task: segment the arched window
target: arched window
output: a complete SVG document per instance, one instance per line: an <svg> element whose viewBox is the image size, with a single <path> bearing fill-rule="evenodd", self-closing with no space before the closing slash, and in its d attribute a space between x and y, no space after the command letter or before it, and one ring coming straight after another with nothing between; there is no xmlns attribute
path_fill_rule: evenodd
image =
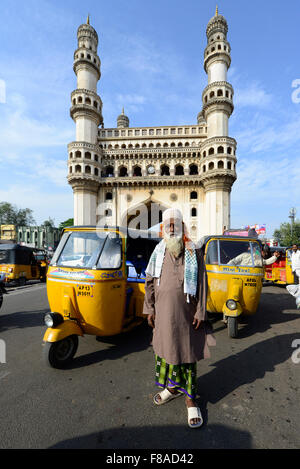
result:
<svg viewBox="0 0 300 469"><path fill-rule="evenodd" d="M198 193L196 191L192 191L190 194L190 200L197 200L198 198Z"/></svg>
<svg viewBox="0 0 300 469"><path fill-rule="evenodd" d="M218 161L218 169L224 169L224 162L222 161Z"/></svg>
<svg viewBox="0 0 300 469"><path fill-rule="evenodd" d="M157 149L159 147L161 147L161 145L162 144L158 143L156 145ZM149 144L149 146L150 146L150 145Z"/></svg>
<svg viewBox="0 0 300 469"><path fill-rule="evenodd" d="M214 153L214 149L212 146L208 151L208 155L213 155Z"/></svg>
<svg viewBox="0 0 300 469"><path fill-rule="evenodd" d="M198 173L198 166L196 165L190 165L189 170L189 174L192 175L197 175Z"/></svg>
<svg viewBox="0 0 300 469"><path fill-rule="evenodd" d="M230 147L227 148L227 153L230 154L232 154L232 148Z"/></svg>
<svg viewBox="0 0 300 469"><path fill-rule="evenodd" d="M97 163L98 161L98 155L95 154L94 157L94 159Z"/></svg>
<svg viewBox="0 0 300 469"><path fill-rule="evenodd" d="M227 169L231 170L231 162L227 162Z"/></svg>
<svg viewBox="0 0 300 469"><path fill-rule="evenodd" d="M127 168L125 166L121 166L119 169L119 176L122 177L127 177L128 175Z"/></svg>
<svg viewBox="0 0 300 469"><path fill-rule="evenodd" d="M161 166L161 176L168 176L170 175L170 171L169 166L165 165Z"/></svg>
<svg viewBox="0 0 300 469"><path fill-rule="evenodd" d="M189 142L186 142L185 145L185 147L189 147Z"/></svg>
<svg viewBox="0 0 300 469"><path fill-rule="evenodd" d="M113 197L112 192L106 192L105 196L105 200L108 201L108 200L112 200Z"/></svg>
<svg viewBox="0 0 300 469"><path fill-rule="evenodd" d="M80 165L76 165L75 168L75 173L81 173L81 166Z"/></svg>
<svg viewBox="0 0 300 469"><path fill-rule="evenodd" d="M91 159L91 153L89 152L85 152L84 158L85 157L87 159Z"/></svg>
<svg viewBox="0 0 300 469"><path fill-rule="evenodd" d="M133 169L133 175L134 177L138 177L142 176L142 171L140 166L135 166Z"/></svg>
<svg viewBox="0 0 300 469"><path fill-rule="evenodd" d="M191 215L192 217L196 217L197 215L197 209L196 208L192 208L191 211Z"/></svg>
<svg viewBox="0 0 300 469"><path fill-rule="evenodd" d="M211 98L213 98L215 95L214 91L211 91L210 95L208 96Z"/></svg>
<svg viewBox="0 0 300 469"><path fill-rule="evenodd" d="M136 143L135 148L140 148L140 146L141 145L137 144Z"/></svg>
<svg viewBox="0 0 300 469"><path fill-rule="evenodd" d="M113 147L116 149L120 148L119 147L119 145L117 144Z"/></svg>
<svg viewBox="0 0 300 469"><path fill-rule="evenodd" d="M113 177L114 175L114 168L111 166L107 166L105 169L105 176L108 177Z"/></svg>
<svg viewBox="0 0 300 469"><path fill-rule="evenodd" d="M219 89L217 92L217 96L223 96L223 92L222 89Z"/></svg>
<svg viewBox="0 0 300 469"><path fill-rule="evenodd" d="M203 165L203 169L202 167L203 172L206 172L206 165Z"/></svg>
<svg viewBox="0 0 300 469"><path fill-rule="evenodd" d="M223 154L224 153L224 149L223 146L219 146L217 150L217 151L219 154Z"/></svg>
<svg viewBox="0 0 300 469"><path fill-rule="evenodd" d="M163 147L168 147L168 143L166 141L163 145ZM172 143L171 146L173 146ZM175 144L174 143L174 145L175 145Z"/></svg>
<svg viewBox="0 0 300 469"><path fill-rule="evenodd" d="M184 175L184 169L182 165L177 165L175 168L175 175Z"/></svg>
<svg viewBox="0 0 300 469"><path fill-rule="evenodd" d="M72 166L70 166L69 169L69 173L72 173Z"/></svg>
<svg viewBox="0 0 300 469"><path fill-rule="evenodd" d="M74 158L73 157L73 153L71 152L69 156L70 159Z"/></svg>
<svg viewBox="0 0 300 469"><path fill-rule="evenodd" d="M94 103L93 103L95 108L97 109L98 108L98 104L95 100Z"/></svg>
<svg viewBox="0 0 300 469"><path fill-rule="evenodd" d="M85 166L85 173L87 174L91 174L91 167L89 166Z"/></svg>
<svg viewBox="0 0 300 469"><path fill-rule="evenodd" d="M213 170L214 168L214 162L210 162L208 168L209 170Z"/></svg>
<svg viewBox="0 0 300 469"><path fill-rule="evenodd" d="M97 176L99 175L99 171L98 168L95 168L94 171L94 175Z"/></svg>
<svg viewBox="0 0 300 469"><path fill-rule="evenodd" d="M178 145L178 147L182 147L183 146L182 142L179 142Z"/></svg>
<svg viewBox="0 0 300 469"><path fill-rule="evenodd" d="M206 151L203 152L203 157L206 157Z"/></svg>
<svg viewBox="0 0 300 469"><path fill-rule="evenodd" d="M90 105L91 103L91 99L87 97L85 100L85 103Z"/></svg>
<svg viewBox="0 0 300 469"><path fill-rule="evenodd" d="M81 151L76 151L75 154L76 159L77 158L81 158Z"/></svg>
<svg viewBox="0 0 300 469"><path fill-rule="evenodd" d="M126 149L126 145L124 143L123 145L122 143L121 148Z"/></svg>

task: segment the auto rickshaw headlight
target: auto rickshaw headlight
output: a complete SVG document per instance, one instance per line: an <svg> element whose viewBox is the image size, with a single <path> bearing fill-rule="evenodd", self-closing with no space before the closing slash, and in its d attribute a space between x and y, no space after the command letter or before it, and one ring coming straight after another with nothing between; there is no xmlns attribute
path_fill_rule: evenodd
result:
<svg viewBox="0 0 300 469"><path fill-rule="evenodd" d="M55 327L63 322L64 320L61 314L57 313L46 313L44 317L44 321L46 326L51 328Z"/></svg>
<svg viewBox="0 0 300 469"><path fill-rule="evenodd" d="M237 308L237 302L234 300L230 299L228 300L227 300L226 304L227 308L233 311L234 310Z"/></svg>

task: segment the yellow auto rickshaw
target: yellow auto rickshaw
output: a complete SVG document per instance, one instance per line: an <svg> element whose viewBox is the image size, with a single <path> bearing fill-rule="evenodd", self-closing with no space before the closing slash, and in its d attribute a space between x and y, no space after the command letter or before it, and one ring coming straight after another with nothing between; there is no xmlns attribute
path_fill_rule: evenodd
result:
<svg viewBox="0 0 300 469"><path fill-rule="evenodd" d="M47 364L55 368L62 368L68 364L75 355L78 345L78 337L87 334L99 336L113 336L130 330L140 324L144 319L143 311L145 275L145 271L150 257L159 239L154 233L118 228L66 227L59 244L50 263L47 275L47 293L51 312L46 314L44 320L48 328L44 336L44 354Z"/></svg>
<svg viewBox="0 0 300 469"><path fill-rule="evenodd" d="M45 281L46 277L46 271L39 263L34 254L35 249L30 247L24 246L17 244L2 244L0 247L0 272L5 273L5 283L15 282L19 285L25 285L27 280L36 280Z"/></svg>
<svg viewBox="0 0 300 469"><path fill-rule="evenodd" d="M207 310L210 313L219 313L223 314L223 320L227 324L229 337L233 338L238 336L238 318L242 315L253 315L256 311L259 303L262 287L262 280L264 273L261 252L261 242L255 238L234 236L209 236L201 240L200 245L204 252L206 266L208 278L208 287Z"/></svg>
<svg viewBox="0 0 300 469"><path fill-rule="evenodd" d="M294 277L292 271L291 260L292 248L276 247L270 247L270 254L272 255L274 251L278 251L280 253L280 257L272 264L265 267L265 271L264 280L267 282L272 282L276 284L286 285L294 283Z"/></svg>

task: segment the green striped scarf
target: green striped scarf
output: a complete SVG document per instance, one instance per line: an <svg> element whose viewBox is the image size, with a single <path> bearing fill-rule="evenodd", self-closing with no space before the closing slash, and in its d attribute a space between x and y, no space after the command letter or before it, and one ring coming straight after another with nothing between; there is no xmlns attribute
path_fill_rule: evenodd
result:
<svg viewBox="0 0 300 469"><path fill-rule="evenodd" d="M189 295L196 297L197 293L198 283L198 265L196 253L195 246L191 241L188 242L188 249L185 245L185 257L184 280L184 292L187 296L187 302L189 302ZM150 259L145 273L155 278L160 279L162 267L164 259L166 247L166 243L163 239L155 248L152 254Z"/></svg>

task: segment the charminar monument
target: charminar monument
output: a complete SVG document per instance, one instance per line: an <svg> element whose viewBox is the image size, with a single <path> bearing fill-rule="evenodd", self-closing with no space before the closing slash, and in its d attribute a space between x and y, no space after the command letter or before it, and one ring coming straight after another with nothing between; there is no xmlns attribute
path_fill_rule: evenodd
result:
<svg viewBox="0 0 300 469"><path fill-rule="evenodd" d="M175 207L181 209L191 237L194 241L205 235L222 233L225 228L230 228L230 198L231 188L236 178L236 140L228 136L228 120L233 111L233 88L227 81L227 72L231 64L230 45L227 39L228 26L226 19L216 10L215 16L209 21L206 31L207 46L204 52L204 69L208 77L208 83L202 94L202 107L193 124L168 126L160 125L148 127L130 127L130 121L123 109L117 120L115 128L105 128L103 119L101 98L97 93L97 84L100 78L100 59L97 53L98 36L88 17L86 24L79 26L77 34L78 47L74 54L74 71L77 77L77 88L72 92L70 114L76 125L76 139L68 145L68 181L74 192L74 225L89 225L130 226L134 228L147 228L160 222L162 213L166 208Z"/></svg>

